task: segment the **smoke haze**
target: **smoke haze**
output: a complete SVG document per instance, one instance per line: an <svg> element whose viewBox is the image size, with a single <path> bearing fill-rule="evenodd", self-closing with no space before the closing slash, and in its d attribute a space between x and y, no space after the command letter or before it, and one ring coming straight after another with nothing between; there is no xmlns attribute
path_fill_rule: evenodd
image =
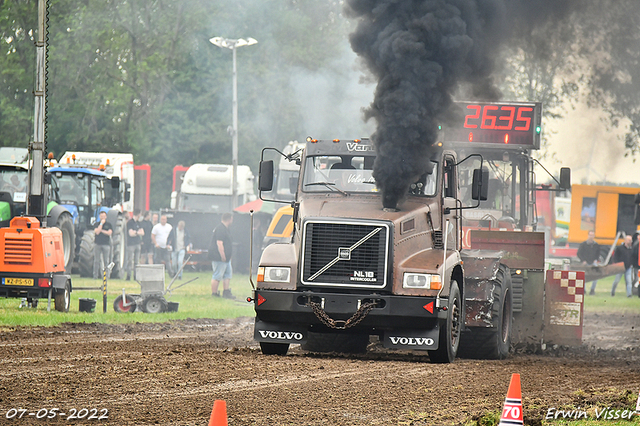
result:
<svg viewBox="0 0 640 426"><path fill-rule="evenodd" d="M500 93L494 82L494 58L501 46L515 34L527 34L527 29L552 19L562 19L572 8L573 1L441 0L347 0L346 10L348 15L359 20L357 27L350 37L351 47L364 61L367 67L377 80L374 98L366 113L366 117L375 119L377 127L372 135L378 154L374 170L374 176L382 192L384 207L395 208L411 182L430 169L429 158L434 154L438 123L447 122L454 94L464 92L467 98L483 100L499 100Z"/></svg>

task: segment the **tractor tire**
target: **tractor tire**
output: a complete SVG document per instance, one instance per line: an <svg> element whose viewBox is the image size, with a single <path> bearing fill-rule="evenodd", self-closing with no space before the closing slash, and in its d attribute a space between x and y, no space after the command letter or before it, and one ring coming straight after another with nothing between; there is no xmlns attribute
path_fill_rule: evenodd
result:
<svg viewBox="0 0 640 426"><path fill-rule="evenodd" d="M81 240L77 258L76 268L81 277L86 277L93 278L94 249L95 243L95 233L91 230L85 231Z"/></svg>
<svg viewBox="0 0 640 426"><path fill-rule="evenodd" d="M68 213L61 213L58 217L55 227L59 228L62 233L62 239L64 255L65 269L66 273L71 274L75 253L75 229L71 215Z"/></svg>
<svg viewBox="0 0 640 426"><path fill-rule="evenodd" d="M264 342L260 342L261 352L265 355L281 355L283 356L287 354L290 345L287 343L278 343Z"/></svg>
<svg viewBox="0 0 640 426"><path fill-rule="evenodd" d="M511 341L513 310L513 301L511 277L509 270L506 266L500 264L495 280L492 281L493 285L493 301L491 313L492 314L491 327L469 327L469 333L465 334L461 342L460 354L466 358L487 359L505 359L509 354Z"/></svg>
<svg viewBox="0 0 640 426"><path fill-rule="evenodd" d="M149 313L153 314L166 312L168 307L167 301L163 297L159 296L149 296L144 299L142 303L142 312Z"/></svg>
<svg viewBox="0 0 640 426"><path fill-rule="evenodd" d="M62 312L68 312L70 307L70 294L71 290L70 283L67 279L64 289L54 289L55 293L54 298L54 302L55 310Z"/></svg>
<svg viewBox="0 0 640 426"><path fill-rule="evenodd" d="M124 278L125 270L126 231L126 223L123 214L118 213L115 223L112 223L113 231L111 239L112 247L111 254L112 252L112 261L115 263L110 276L113 278L120 279Z"/></svg>
<svg viewBox="0 0 640 426"><path fill-rule="evenodd" d="M118 313L132 313L136 311L137 306L133 297L127 295L126 299L127 301L127 306L125 306L123 301L123 297L124 296L120 295L115 298L113 305L114 311Z"/></svg>
<svg viewBox="0 0 640 426"><path fill-rule="evenodd" d="M462 302L458 284L454 279L451 283L450 293L448 300L448 313L446 321L441 324L439 332L439 342L438 349L434 350L428 351L431 362L436 363L449 363L453 362L457 354L460 342L460 336L462 324L464 320L462 309Z"/></svg>
<svg viewBox="0 0 640 426"><path fill-rule="evenodd" d="M305 350L311 352L334 352L352 354L358 354L365 353L369 342L369 335L363 334L349 334L327 333L322 333L309 332L307 340L301 347Z"/></svg>

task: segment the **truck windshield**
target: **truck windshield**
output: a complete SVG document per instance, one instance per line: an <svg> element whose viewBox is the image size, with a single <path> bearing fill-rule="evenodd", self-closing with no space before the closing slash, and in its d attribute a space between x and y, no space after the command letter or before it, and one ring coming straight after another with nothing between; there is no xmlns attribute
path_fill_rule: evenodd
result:
<svg viewBox="0 0 640 426"><path fill-rule="evenodd" d="M232 211L232 199L231 195L196 194L183 194L181 196L181 200L179 209L187 211L206 212L225 212Z"/></svg>
<svg viewBox="0 0 640 426"><path fill-rule="evenodd" d="M337 156L310 156L306 158L302 191L308 192L329 192L350 193L366 193L379 192L372 174L375 157L371 156L335 155ZM432 173L423 175L409 189L410 195L433 196L436 191L437 163L433 162L434 167Z"/></svg>

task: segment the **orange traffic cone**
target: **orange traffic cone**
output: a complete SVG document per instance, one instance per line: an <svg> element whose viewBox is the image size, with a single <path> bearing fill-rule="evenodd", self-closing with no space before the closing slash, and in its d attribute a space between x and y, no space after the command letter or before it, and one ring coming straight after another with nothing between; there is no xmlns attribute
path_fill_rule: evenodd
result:
<svg viewBox="0 0 640 426"><path fill-rule="evenodd" d="M500 419L499 426L523 426L522 398L521 397L521 391L520 374L512 374L512 375L505 401L503 411Z"/></svg>
<svg viewBox="0 0 640 426"><path fill-rule="evenodd" d="M215 400L209 422L209 426L228 426L226 406L226 402L223 400Z"/></svg>

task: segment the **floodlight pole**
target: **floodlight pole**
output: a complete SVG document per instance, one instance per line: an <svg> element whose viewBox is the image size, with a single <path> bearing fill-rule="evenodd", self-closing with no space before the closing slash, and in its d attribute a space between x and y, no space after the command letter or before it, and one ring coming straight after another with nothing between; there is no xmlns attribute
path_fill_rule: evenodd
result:
<svg viewBox="0 0 640 426"><path fill-rule="evenodd" d="M220 37L215 37L208 40L213 44L222 48L228 48L232 50L232 127L231 131L232 139L232 209L238 208L238 185L237 178L238 156L238 111L237 88L237 78L236 51L238 47L246 46L256 44L256 40L252 38L244 39L228 39Z"/></svg>

